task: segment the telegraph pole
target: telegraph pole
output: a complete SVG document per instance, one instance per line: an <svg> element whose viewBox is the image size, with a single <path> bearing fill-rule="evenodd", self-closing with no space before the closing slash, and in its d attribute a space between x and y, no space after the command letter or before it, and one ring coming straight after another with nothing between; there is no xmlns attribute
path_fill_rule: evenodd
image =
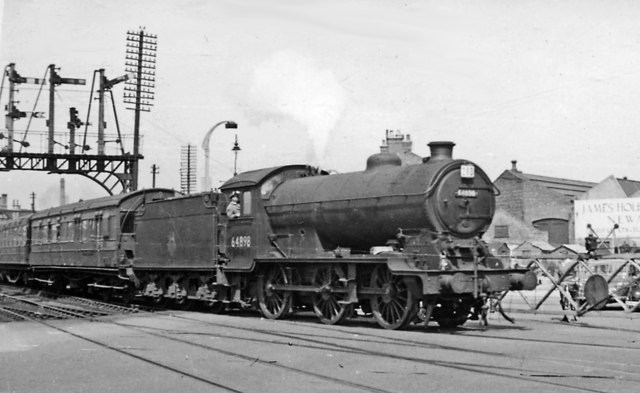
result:
<svg viewBox="0 0 640 393"><path fill-rule="evenodd" d="M154 163L151 167L152 181L152 188L155 188L156 186L156 175L159 174L159 167L155 164Z"/></svg>
<svg viewBox="0 0 640 393"><path fill-rule="evenodd" d="M184 194L190 194L191 192L196 190L196 149L194 145L185 145L181 147L181 165L180 169L181 185L181 189Z"/></svg>
<svg viewBox="0 0 640 393"><path fill-rule="evenodd" d="M138 157L140 153L139 149L140 129L140 113L144 111L148 112L153 105L155 82L155 68L157 44L157 36L145 33L144 28L137 32L127 31L127 38L126 65L126 71L134 74L135 77L127 81L127 86L125 87L124 102L131 105L128 109L134 110L135 115L134 122L134 143L133 156ZM138 163L137 160L133 162L131 186L131 190L136 190L138 185Z"/></svg>

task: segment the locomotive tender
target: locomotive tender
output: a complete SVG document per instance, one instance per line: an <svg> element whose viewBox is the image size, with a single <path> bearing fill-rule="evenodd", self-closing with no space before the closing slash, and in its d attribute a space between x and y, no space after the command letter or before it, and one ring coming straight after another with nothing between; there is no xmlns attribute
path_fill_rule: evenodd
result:
<svg viewBox="0 0 640 393"><path fill-rule="evenodd" d="M491 223L495 207L494 187L485 173L472 162L452 158L453 142L431 142L431 155L418 165L402 166L398 157L384 152L369 157L365 171L333 175L306 165L280 166L241 173L226 182L218 191L183 196L166 189L150 189L48 209L18 220L0 223L0 276L12 282L38 282L55 287L87 290L107 296L144 296L155 302L171 301L185 307L200 301L218 312L228 307L257 307L266 318L280 318L297 309L313 310L322 322L332 324L352 315L356 307L373 317L383 328L399 329L419 316L446 326L456 326L486 310L486 302L507 290L528 290L536 287L536 275L525 269L510 269L488 252L480 237ZM239 200L238 213L227 213L228 202L235 195Z"/></svg>

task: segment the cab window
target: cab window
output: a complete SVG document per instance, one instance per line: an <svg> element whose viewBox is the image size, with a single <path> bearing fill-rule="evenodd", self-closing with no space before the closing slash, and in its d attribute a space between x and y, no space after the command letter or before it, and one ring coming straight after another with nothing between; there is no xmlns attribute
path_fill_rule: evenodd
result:
<svg viewBox="0 0 640 393"><path fill-rule="evenodd" d="M245 216L251 215L251 203L252 199L251 192L246 190L243 194L242 209L242 215Z"/></svg>

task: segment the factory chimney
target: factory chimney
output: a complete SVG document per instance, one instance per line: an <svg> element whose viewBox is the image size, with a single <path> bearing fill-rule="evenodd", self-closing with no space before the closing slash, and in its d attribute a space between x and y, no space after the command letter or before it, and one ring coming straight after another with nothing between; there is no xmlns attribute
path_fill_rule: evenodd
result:
<svg viewBox="0 0 640 393"><path fill-rule="evenodd" d="M65 180L66 179L62 178L60 180L60 206L62 206L66 204L66 197L65 184Z"/></svg>

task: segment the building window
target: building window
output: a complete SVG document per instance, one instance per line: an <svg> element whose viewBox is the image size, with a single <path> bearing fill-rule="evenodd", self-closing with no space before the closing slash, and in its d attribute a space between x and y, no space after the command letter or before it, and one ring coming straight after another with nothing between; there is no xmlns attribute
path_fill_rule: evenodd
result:
<svg viewBox="0 0 640 393"><path fill-rule="evenodd" d="M494 231L494 237L497 238L509 238L509 226L507 225L496 225Z"/></svg>

